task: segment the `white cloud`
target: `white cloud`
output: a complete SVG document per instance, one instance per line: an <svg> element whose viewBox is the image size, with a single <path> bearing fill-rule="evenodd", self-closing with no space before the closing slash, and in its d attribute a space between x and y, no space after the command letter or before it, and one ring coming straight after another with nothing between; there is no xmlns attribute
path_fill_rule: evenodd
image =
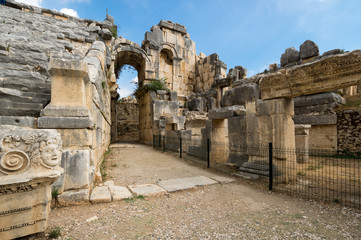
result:
<svg viewBox="0 0 361 240"><path fill-rule="evenodd" d="M135 84L139 83L138 82L138 77L133 77L135 78L131 79L130 83Z"/></svg>
<svg viewBox="0 0 361 240"><path fill-rule="evenodd" d="M16 0L16 2L23 3L30 5L36 6L37 7L41 7L42 3L42 0Z"/></svg>
<svg viewBox="0 0 361 240"><path fill-rule="evenodd" d="M68 15L76 17L79 17L77 11L73 10L75 9L62 8L61 10L60 8L60 12L61 12Z"/></svg>
<svg viewBox="0 0 361 240"><path fill-rule="evenodd" d="M126 97L132 94L133 92L132 90L125 88L121 88L117 90L117 91L120 96L120 98Z"/></svg>

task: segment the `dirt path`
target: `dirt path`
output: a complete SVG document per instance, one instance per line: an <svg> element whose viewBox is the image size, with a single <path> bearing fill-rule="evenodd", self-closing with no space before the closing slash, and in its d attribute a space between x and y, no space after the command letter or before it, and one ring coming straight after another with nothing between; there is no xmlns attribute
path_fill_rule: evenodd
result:
<svg viewBox="0 0 361 240"><path fill-rule="evenodd" d="M209 239L339 239L361 239L361 215L351 210L332 205L326 205L305 201L255 188L245 181L239 179L233 183L213 185L151 198L133 198L128 200L103 204L77 206L55 209L51 213L48 232L56 226L61 227L62 239ZM124 185L146 183L155 183L160 179L169 179L204 175L211 178L214 173L187 163L170 155L154 151L149 146L129 145L125 148L114 148L106 161L108 178L114 181L118 185ZM95 216L97 220L87 222L86 220Z"/></svg>

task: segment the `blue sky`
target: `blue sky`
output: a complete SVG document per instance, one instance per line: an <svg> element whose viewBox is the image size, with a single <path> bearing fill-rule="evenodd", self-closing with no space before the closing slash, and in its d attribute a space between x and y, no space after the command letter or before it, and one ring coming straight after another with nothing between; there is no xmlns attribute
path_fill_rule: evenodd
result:
<svg viewBox="0 0 361 240"><path fill-rule="evenodd" d="M118 35L140 44L144 38L144 34L154 25L158 24L161 19L170 20L186 26L191 38L196 44L197 55L202 52L208 55L217 52L222 61L226 63L229 69L239 64L248 69L248 77L261 72L272 63L279 63L281 55L285 49L292 46L297 49L306 40L313 40L319 47L321 53L336 48L347 50L359 49L361 45L361 0L355 0L203 0L78 0L20 0L30 4L52 9L61 10L72 14L76 14L81 18L87 18L101 21L105 19L106 9L115 18L115 22L118 26ZM130 93L134 88L129 82L137 75L124 73L122 77L118 82L123 93Z"/></svg>

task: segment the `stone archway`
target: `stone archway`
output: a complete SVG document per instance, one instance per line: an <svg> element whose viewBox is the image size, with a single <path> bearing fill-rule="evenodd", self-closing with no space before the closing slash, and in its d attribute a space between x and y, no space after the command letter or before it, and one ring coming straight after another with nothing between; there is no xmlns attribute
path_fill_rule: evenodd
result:
<svg viewBox="0 0 361 240"><path fill-rule="evenodd" d="M146 82L147 76L147 72L153 72L149 69L151 65L149 57L145 51L141 48L137 44L130 41L122 38L118 38L115 42L113 49L113 74L115 74L115 77L118 78L119 72L123 65L129 65L133 67L137 70L138 76L138 83L140 87ZM118 140L117 135L118 130L117 129L117 101L118 95L115 91L112 95L112 110L111 108L112 116L112 128L111 133L112 137L112 141ZM145 115L147 114L141 114L144 109L139 105L139 116ZM139 127L140 128L144 125L140 122ZM140 117L140 121L144 121L144 119Z"/></svg>

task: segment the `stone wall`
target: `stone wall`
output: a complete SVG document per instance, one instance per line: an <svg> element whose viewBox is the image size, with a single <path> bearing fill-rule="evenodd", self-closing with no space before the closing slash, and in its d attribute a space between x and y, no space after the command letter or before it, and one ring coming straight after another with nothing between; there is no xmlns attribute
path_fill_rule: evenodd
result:
<svg viewBox="0 0 361 240"><path fill-rule="evenodd" d="M89 189L95 180L103 154L106 150L110 142L110 88L114 85L108 77L111 63L111 57L109 49L114 39L110 30L117 27L107 20L103 22L74 18L52 10L42 9L11 1L6 1L7 6L0 8L0 36L1 40L0 48L0 125L15 125L33 128L50 129L57 129L63 141L63 149L61 165L64 169L64 173L54 186L61 192L68 191L64 196L77 189L83 189L81 199L89 199ZM67 199L63 197L64 201L71 200L71 196Z"/></svg>
<svg viewBox="0 0 361 240"><path fill-rule="evenodd" d="M150 32L146 32L142 47L146 52L151 60L151 68L155 70L153 75L148 75L149 80L152 78L161 79L165 77L168 88L172 91L177 91L179 95L189 95L193 90L193 84L195 71L194 69L196 58L195 44L191 39L184 26L170 21L161 20L159 24L152 27Z"/></svg>
<svg viewBox="0 0 361 240"><path fill-rule="evenodd" d="M110 25L90 20L84 20L65 15L59 12L46 9L42 9L27 5L10 1L6 1L10 7L4 7L0 8L0 37L2 40L0 43L0 116L19 116L38 117L41 111L50 101L51 77L48 71L48 63L51 57L59 55L63 55L70 59L84 57L91 44L96 40L105 37L104 33Z"/></svg>
<svg viewBox="0 0 361 240"><path fill-rule="evenodd" d="M338 150L348 152L360 153L361 149L361 115L360 111L350 110L342 112L337 113L337 138Z"/></svg>
<svg viewBox="0 0 361 240"><path fill-rule="evenodd" d="M205 91L210 90L211 87L215 80L225 78L227 73L227 65L223 63L223 62L219 60L219 56L215 53L213 54L208 56L197 61L196 66L195 64L196 74L194 92L201 92Z"/></svg>
<svg viewBox="0 0 361 240"><path fill-rule="evenodd" d="M133 102L118 102L116 105L116 123L112 123L117 125L116 132L116 141L129 140L139 140L139 111L138 104Z"/></svg>

